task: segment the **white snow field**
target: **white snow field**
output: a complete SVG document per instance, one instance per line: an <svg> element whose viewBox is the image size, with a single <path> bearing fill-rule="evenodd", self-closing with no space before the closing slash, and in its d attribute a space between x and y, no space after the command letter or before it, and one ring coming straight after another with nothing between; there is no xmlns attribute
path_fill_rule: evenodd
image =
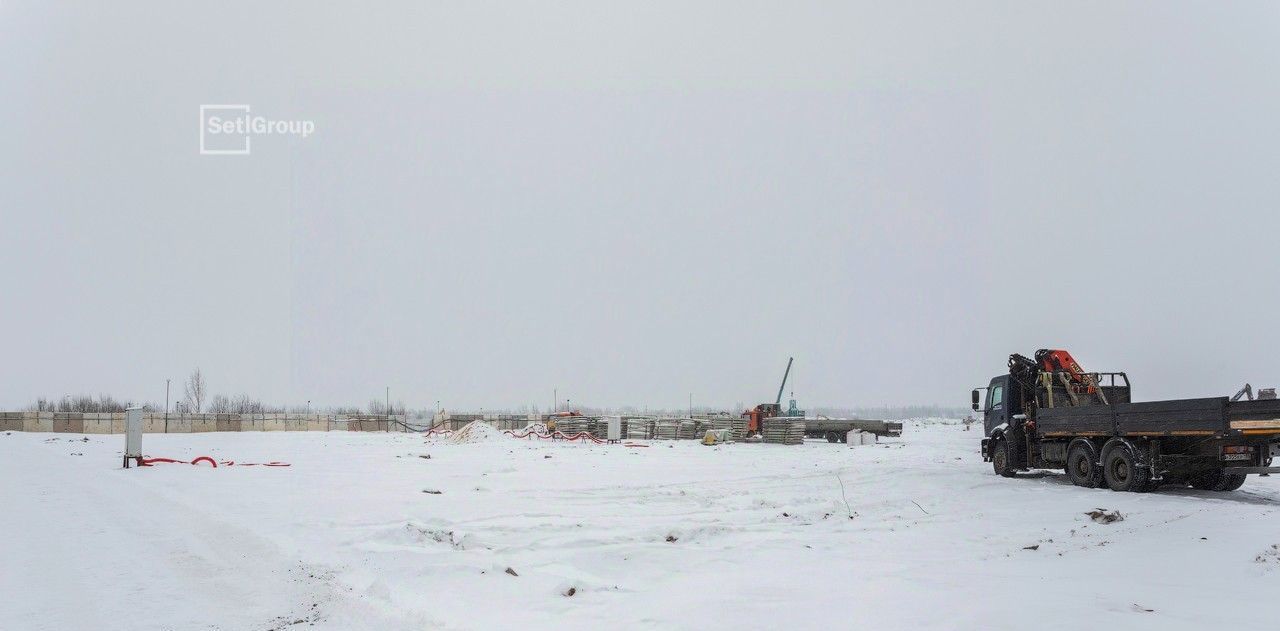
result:
<svg viewBox="0 0 1280 631"><path fill-rule="evenodd" d="M1253 476L1239 492L1223 494L1186 489L1134 495L1076 488L1054 473L1002 480L977 455L980 432L947 423L912 422L902 438L862 448L816 441L800 446L647 442L648 447L568 444L505 438L465 445L395 433L227 433L146 435L145 453L186 460L202 455L241 462L286 461L292 467L162 465L121 470L122 436L9 433L0 436L0 629L713 629L915 629L1156 628L1165 629L1250 628L1271 616L1280 583L1280 482ZM1124 521L1100 525L1083 513L1099 507L1122 512Z"/></svg>

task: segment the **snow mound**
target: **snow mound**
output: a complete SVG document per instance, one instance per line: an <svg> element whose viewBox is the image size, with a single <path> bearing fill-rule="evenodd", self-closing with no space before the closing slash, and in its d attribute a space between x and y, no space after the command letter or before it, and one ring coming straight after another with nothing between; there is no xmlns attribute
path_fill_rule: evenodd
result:
<svg viewBox="0 0 1280 631"><path fill-rule="evenodd" d="M477 420L452 433L447 439L448 442L456 444L464 444L496 441L505 438L502 432L484 421Z"/></svg>

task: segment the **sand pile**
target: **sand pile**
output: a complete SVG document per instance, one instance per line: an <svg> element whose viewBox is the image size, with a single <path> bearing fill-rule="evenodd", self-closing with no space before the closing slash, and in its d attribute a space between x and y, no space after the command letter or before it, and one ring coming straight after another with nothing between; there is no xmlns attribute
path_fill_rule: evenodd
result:
<svg viewBox="0 0 1280 631"><path fill-rule="evenodd" d="M451 443L460 444L487 442L504 439L505 437L503 433L486 422L477 420L452 433L446 440Z"/></svg>

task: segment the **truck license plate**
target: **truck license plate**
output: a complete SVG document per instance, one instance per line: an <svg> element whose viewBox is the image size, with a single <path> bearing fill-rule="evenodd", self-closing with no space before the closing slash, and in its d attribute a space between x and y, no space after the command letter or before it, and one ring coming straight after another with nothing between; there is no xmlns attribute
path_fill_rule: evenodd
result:
<svg viewBox="0 0 1280 631"><path fill-rule="evenodd" d="M1252 454L1244 453L1228 453L1222 455L1221 459L1225 461L1232 461L1249 460Z"/></svg>

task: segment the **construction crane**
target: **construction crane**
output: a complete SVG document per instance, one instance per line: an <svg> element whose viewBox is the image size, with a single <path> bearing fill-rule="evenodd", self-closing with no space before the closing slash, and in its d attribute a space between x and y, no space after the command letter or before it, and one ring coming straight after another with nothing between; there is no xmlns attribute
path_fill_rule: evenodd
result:
<svg viewBox="0 0 1280 631"><path fill-rule="evenodd" d="M781 401L794 357L789 357L786 369L774 403L762 403L743 413L743 417L748 418L747 435L754 435L761 432L763 419L776 417L781 415Z"/></svg>
<svg viewBox="0 0 1280 631"><path fill-rule="evenodd" d="M1251 384L1246 383L1235 395L1231 397L1230 401L1235 402L1245 397L1250 401L1255 400L1254 393ZM1277 398L1275 388L1260 388L1257 392L1256 400L1269 400L1273 400Z"/></svg>

